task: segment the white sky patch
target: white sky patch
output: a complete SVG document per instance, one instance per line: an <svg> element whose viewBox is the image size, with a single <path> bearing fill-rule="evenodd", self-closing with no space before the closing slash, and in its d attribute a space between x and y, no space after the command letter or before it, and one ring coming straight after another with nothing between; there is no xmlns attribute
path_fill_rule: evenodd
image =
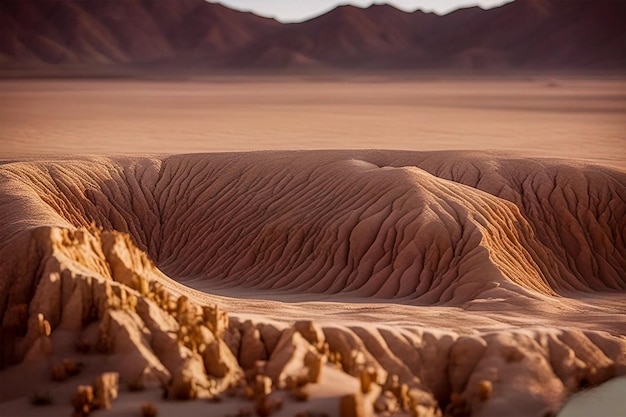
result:
<svg viewBox="0 0 626 417"><path fill-rule="evenodd" d="M307 20L324 13L341 4L350 4L361 7L366 7L374 3L379 4L387 3L403 10L411 12L417 9L429 12L435 12L439 14L445 14L462 7L479 6L486 8L494 7L511 2L512 0L393 0L386 1L367 0L206 0L215 3L221 3L235 9L246 11L251 11L259 15L275 18L283 22L295 22Z"/></svg>

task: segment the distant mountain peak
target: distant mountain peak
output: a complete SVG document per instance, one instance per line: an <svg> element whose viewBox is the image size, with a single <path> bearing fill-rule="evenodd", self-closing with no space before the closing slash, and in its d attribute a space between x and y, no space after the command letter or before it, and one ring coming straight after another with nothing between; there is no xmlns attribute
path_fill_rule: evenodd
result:
<svg viewBox="0 0 626 417"><path fill-rule="evenodd" d="M0 71L60 67L85 71L110 66L121 68L138 65L158 71L161 66L188 71L202 71L237 67L241 69L295 67L374 69L390 68L401 69L474 69L497 68L528 69L609 69L626 70L626 2L607 0L519 0L485 11L478 7L463 9L442 16L417 10L411 14L386 3L371 5L365 8L349 5L341 5L321 16L302 23L282 24L273 19L231 9L219 3L209 3L203 0L135 0L113 1L89 0L0 0Z"/></svg>

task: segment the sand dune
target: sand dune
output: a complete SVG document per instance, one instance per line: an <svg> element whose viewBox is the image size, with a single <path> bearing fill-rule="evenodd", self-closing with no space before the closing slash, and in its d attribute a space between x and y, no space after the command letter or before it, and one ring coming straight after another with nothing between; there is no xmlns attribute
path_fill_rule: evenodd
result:
<svg viewBox="0 0 626 417"><path fill-rule="evenodd" d="M63 335L77 341L97 334L97 343L123 359L117 365L125 382L146 374L166 385L171 394L211 396L228 388L259 359L268 361L264 371L281 388L294 378L310 378L327 361L351 376L372 379L376 387L361 399L369 408L384 389L394 394L394 374L410 393L409 407L417 415L542 415L556 411L572 392L626 373L626 311L620 300L626 287L626 171L594 164L493 153L366 151L303 151L182 155L163 157L91 157L0 165L0 311L3 317L3 365L37 356L46 337L38 336L38 313L51 323L53 357L65 354ZM181 331L196 320L208 329L201 337ZM215 305L231 314L230 325L209 307ZM18 314L30 316L28 329L13 323ZM293 369L308 369L308 377L298 376ZM177 332L178 340L156 335ZM295 324L300 319L313 319L315 324ZM25 394L17 388L10 398ZM140 336L142 327L152 336Z"/></svg>

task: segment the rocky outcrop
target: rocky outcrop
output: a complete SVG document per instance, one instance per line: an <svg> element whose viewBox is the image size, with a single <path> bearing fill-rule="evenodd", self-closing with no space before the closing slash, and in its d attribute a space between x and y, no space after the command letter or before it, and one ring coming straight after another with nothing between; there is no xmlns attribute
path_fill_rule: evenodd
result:
<svg viewBox="0 0 626 417"><path fill-rule="evenodd" d="M108 372L101 375L94 381L94 406L98 409L110 409L112 405L112 401L117 398L119 386L118 387L119 373Z"/></svg>
<svg viewBox="0 0 626 417"><path fill-rule="evenodd" d="M93 385L79 385L72 397L71 401L74 411L72 417L84 417L89 415L93 411L102 409L106 410L112 408L112 402L118 397L118 383L119 373L109 372L101 375L96 378Z"/></svg>
<svg viewBox="0 0 626 417"><path fill-rule="evenodd" d="M70 230L50 228L34 230L32 238L38 241L37 253L41 253L39 277L28 277L35 289L31 299L27 300L29 319L27 329L16 328L13 317L24 315L22 304L8 306L9 318L4 320L3 332L12 332L16 344L5 355L5 365L23 360L34 360L47 357L56 350L50 339L56 330L69 332L83 351L94 351L117 355L116 373L103 374L94 384L94 398L92 408L108 408L117 394L117 375L130 385L141 387L151 380L161 382L170 398L187 399L213 396L237 383L241 375L241 368L222 338L228 323L226 315L215 306L197 306L183 296L175 296L165 289L161 283L164 278L142 251L138 250L127 235L115 232L103 232L97 229ZM19 331L26 332L21 338Z"/></svg>
<svg viewBox="0 0 626 417"><path fill-rule="evenodd" d="M319 382L323 365L326 359L316 351L295 328L284 332L267 363L264 370L278 388L284 388L290 386Z"/></svg>

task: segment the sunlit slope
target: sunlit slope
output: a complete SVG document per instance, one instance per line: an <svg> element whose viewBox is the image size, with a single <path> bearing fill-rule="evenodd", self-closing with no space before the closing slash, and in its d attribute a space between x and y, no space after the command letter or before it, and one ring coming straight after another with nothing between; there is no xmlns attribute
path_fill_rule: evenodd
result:
<svg viewBox="0 0 626 417"><path fill-rule="evenodd" d="M2 238L5 245L24 230L42 226L78 227L92 224L129 233L165 273L176 280L202 279L217 287L236 286L297 293L339 294L425 303L462 303L478 297L500 297L511 292L525 295L626 289L626 251L623 239L626 229L626 176L623 171L566 161L529 159L509 155L375 151L330 151L326 152L273 152L230 154L181 155L162 158L101 158L5 164L0 169L2 193Z"/></svg>

